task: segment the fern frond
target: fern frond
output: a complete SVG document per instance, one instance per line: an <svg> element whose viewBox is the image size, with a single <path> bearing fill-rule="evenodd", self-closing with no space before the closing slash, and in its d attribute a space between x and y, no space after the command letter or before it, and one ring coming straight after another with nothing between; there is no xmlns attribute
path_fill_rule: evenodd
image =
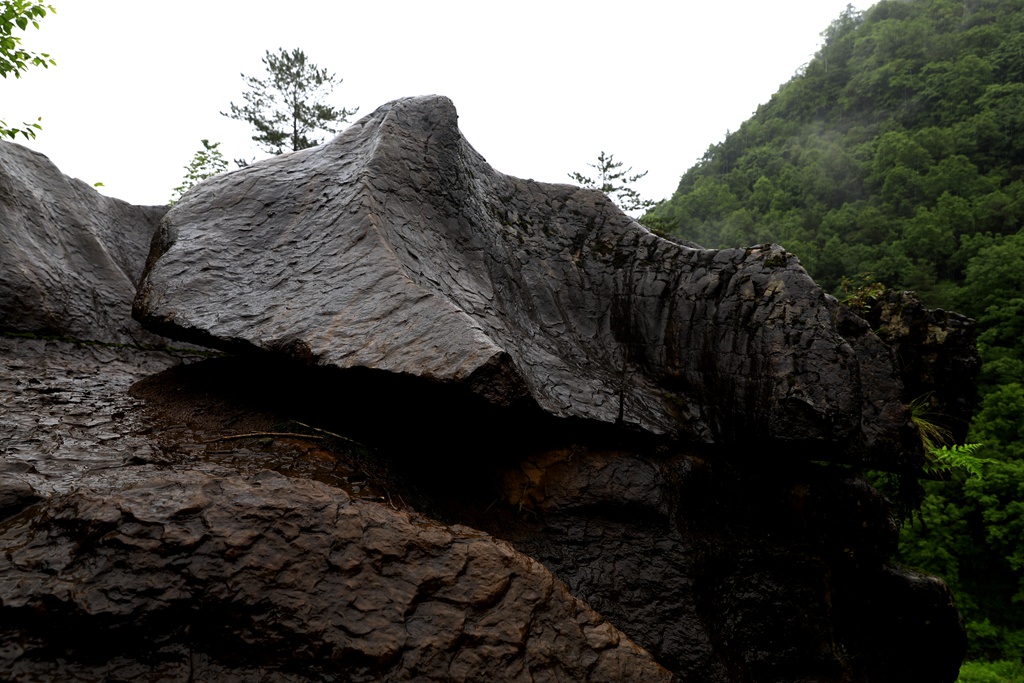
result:
<svg viewBox="0 0 1024 683"><path fill-rule="evenodd" d="M977 457L973 454L983 447L983 444L974 443L950 446L935 447L930 450L931 459L925 466L925 471L931 475L940 475L947 474L962 470L979 479L982 479L982 465L993 461L990 459Z"/></svg>

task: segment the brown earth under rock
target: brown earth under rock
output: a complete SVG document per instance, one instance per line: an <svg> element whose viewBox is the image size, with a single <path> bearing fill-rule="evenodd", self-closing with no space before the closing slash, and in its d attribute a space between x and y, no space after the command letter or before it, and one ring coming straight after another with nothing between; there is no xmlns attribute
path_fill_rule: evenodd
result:
<svg viewBox="0 0 1024 683"><path fill-rule="evenodd" d="M366 482L371 496L384 498L397 508L408 506L449 521L492 525L516 507L503 504L500 482L509 468L517 468L525 453L540 453L554 443L591 449L601 444L631 449L653 448L647 435L572 420L552 418L526 401L516 408L498 408L485 399L453 387L420 379L360 369L340 370L308 366L263 353L241 356L227 356L175 367L134 384L130 394L145 401L154 418L154 437L167 453L179 452L179 462L195 457L250 473L266 468L348 489L351 478Z"/></svg>
<svg viewBox="0 0 1024 683"><path fill-rule="evenodd" d="M252 362L233 357L220 357L168 369L137 382L130 390L132 396L144 401L152 423L152 435L170 462L188 466L198 460L250 475L269 469L291 477L309 479L342 489L355 498L383 501L396 508L408 508L400 497L388 500L390 488L398 489L386 462L372 449L353 438L337 433L342 427L307 408L323 404L325 398L316 389L293 382L296 369L292 363Z"/></svg>

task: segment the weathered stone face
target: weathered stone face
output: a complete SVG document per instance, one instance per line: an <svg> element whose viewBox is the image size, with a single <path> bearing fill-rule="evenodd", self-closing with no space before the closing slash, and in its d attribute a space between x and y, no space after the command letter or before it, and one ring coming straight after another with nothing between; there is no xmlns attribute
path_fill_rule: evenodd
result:
<svg viewBox="0 0 1024 683"><path fill-rule="evenodd" d="M103 196L84 183L64 176L45 156L13 143L0 141L0 329L121 343L158 341L130 318L130 307L155 227L165 212L167 207L140 207Z"/></svg>
<svg viewBox="0 0 1024 683"><path fill-rule="evenodd" d="M143 677L147 680L191 680L197 663L211 680L237 680L269 669L285 680L427 680L668 681L672 676L610 624L576 598L539 563L479 531L457 526L450 527L374 503L355 501L336 489L267 472L250 480L196 473L169 474L112 494L83 491L50 502L38 515L5 525L0 532L0 614L0 672L6 680L46 676L63 680L104 680Z"/></svg>
<svg viewBox="0 0 1024 683"><path fill-rule="evenodd" d="M599 192L510 178L493 170L460 134L452 102L439 96L394 101L356 123L332 142L218 177L194 189L169 212L160 227L135 306L135 314L151 331L224 349L258 348L279 351L325 366L372 368L465 386L498 403L514 403L526 395L548 413L623 425L703 443L760 443L766 440L828 448L832 455L898 461L918 458L905 409L878 412L872 404L899 395L899 381L890 358L862 358L835 329L831 304L795 259L776 246L715 251L695 249L656 237L618 210ZM862 361L870 361L870 382L862 381ZM873 422L865 432L861 411Z"/></svg>

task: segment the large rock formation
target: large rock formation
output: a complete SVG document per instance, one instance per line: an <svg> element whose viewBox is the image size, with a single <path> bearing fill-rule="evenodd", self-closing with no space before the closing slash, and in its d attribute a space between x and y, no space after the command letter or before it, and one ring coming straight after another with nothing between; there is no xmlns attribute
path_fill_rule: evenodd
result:
<svg viewBox="0 0 1024 683"><path fill-rule="evenodd" d="M889 565L898 538L889 503L850 464L868 464L911 474L922 457L908 415L909 392L970 375L970 324L902 303L886 315L885 335L820 291L794 259L775 245L711 252L657 238L592 191L509 178L491 169L460 135L450 101L419 97L387 104L326 146L269 160L201 184L166 215L153 241L134 311L152 331L239 354L215 358L52 340L0 338L0 598L0 678L15 680L260 680L697 680L712 683L953 681L966 644L951 594L940 580ZM50 243L84 234L81 259L29 257L27 247L0 275L2 291L26 291L25 273L36 267L39 295L6 303L3 327L116 340L146 250L117 240L149 231L162 211L109 203L20 147L0 145L8 185L27 183L19 192L0 191L0 217L19 216L18 244ZM918 338L929 351L914 361Z"/></svg>
<svg viewBox="0 0 1024 683"><path fill-rule="evenodd" d="M64 176L45 156L16 144L3 141L0 150L0 330L33 333L121 343L154 343L160 341L131 319L130 308L153 233L167 207L140 207L102 196L84 182Z"/></svg>
<svg viewBox="0 0 1024 683"><path fill-rule="evenodd" d="M705 444L787 442L789 452L826 448L833 457L869 457L885 468L919 461L908 412L899 406L899 376L891 357L862 358L833 324L834 306L793 257L775 245L716 251L689 248L655 236L619 211L601 192L515 179L494 171L459 133L455 109L447 98L427 97L394 101L354 124L332 142L215 178L195 189L169 212L158 231L134 311L146 327L162 334L231 351L253 348L280 351L322 366L371 368L465 386L500 404L514 403L526 394L549 414L628 425Z"/></svg>

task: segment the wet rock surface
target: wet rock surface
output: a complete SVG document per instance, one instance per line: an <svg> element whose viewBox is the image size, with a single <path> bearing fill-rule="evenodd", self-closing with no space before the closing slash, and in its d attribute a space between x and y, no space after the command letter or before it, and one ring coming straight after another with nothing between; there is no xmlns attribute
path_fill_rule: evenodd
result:
<svg viewBox="0 0 1024 683"><path fill-rule="evenodd" d="M83 182L63 175L45 156L9 141L0 144L0 329L120 343L163 343L160 339L144 331L131 317L131 304L156 225L166 211L166 207L141 207L103 196Z"/></svg>
<svg viewBox="0 0 1024 683"><path fill-rule="evenodd" d="M906 405L919 386L935 391L943 405L971 406L943 386L965 386L971 365L969 321L897 301L883 324L866 322L821 293L791 256L772 246L713 252L658 239L591 192L512 179L492 171L458 133L453 107L441 97L388 104L324 148L280 157L202 185L165 216L136 309L152 329L234 352L227 355L0 336L0 679L110 681L697 680L712 683L953 681L965 649L964 632L949 589L938 579L890 566L897 536L889 504L860 474L857 463L910 472L921 461ZM143 269L139 245L102 247L104 236L76 260L36 259L46 307L28 297L8 306L7 320L37 321L96 322L89 335L110 334L126 312L122 285ZM160 211L104 204L33 155L5 148L0 177L0 215L43 216L71 234L129 234L123 225ZM8 188L34 182L36 215ZM57 244L50 223L31 220L42 244ZM66 186L83 190L81 206L63 204ZM77 215L114 217L107 233ZM119 283L114 303L89 283ZM0 270L4 288L23 271Z"/></svg>
<svg viewBox="0 0 1024 683"><path fill-rule="evenodd" d="M148 328L163 335L234 351L256 348L284 353L318 366L383 370L465 387L500 405L532 402L553 416L582 418L705 443L743 444L769 439L789 442L794 452L827 442L834 457L916 462L920 456L906 410L878 411L876 404L900 393L898 373L890 357L863 358L836 330L829 302L792 255L773 245L717 251L696 249L658 238L624 215L600 192L520 180L495 172L459 133L454 105L441 96L393 101L353 125L330 143L223 175L196 188L167 214L159 229L135 305L135 314Z"/></svg>
<svg viewBox="0 0 1024 683"><path fill-rule="evenodd" d="M110 475L111 485L125 475L129 465L150 463L160 457L160 451L146 433L151 430L140 414L141 401L129 397L128 390L137 380L181 362L179 357L168 353L53 340L0 337L0 491L25 491L24 505L51 494L68 492L79 486L83 477ZM10 513L24 506L0 493L1 507Z"/></svg>

